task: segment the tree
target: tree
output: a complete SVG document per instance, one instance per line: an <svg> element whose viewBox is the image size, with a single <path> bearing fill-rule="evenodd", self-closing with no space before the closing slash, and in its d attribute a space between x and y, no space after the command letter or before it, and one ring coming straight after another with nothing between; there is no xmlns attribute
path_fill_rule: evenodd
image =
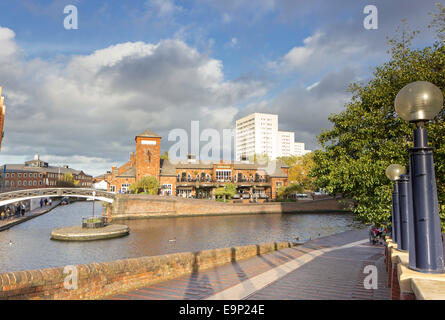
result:
<svg viewBox="0 0 445 320"><path fill-rule="evenodd" d="M283 157L279 157L278 160L280 160L290 167L289 170L289 182L294 183L301 185L303 190L313 190L314 178L310 174L311 170L314 165L313 156L314 155L312 152L301 156L297 156L295 155Z"/></svg>
<svg viewBox="0 0 445 320"><path fill-rule="evenodd" d="M56 182L56 187L70 188L77 187L79 181L75 181L73 175L70 173L66 173L62 175L61 179Z"/></svg>
<svg viewBox="0 0 445 320"><path fill-rule="evenodd" d="M167 160L169 159L169 156L168 151L164 151L164 152L160 157L160 159Z"/></svg>
<svg viewBox="0 0 445 320"><path fill-rule="evenodd" d="M352 94L351 102L347 103L343 112L328 117L333 124L332 130L323 130L318 139L323 149L315 151L314 156L315 165L310 175L316 178L316 186L324 189L333 194L341 193L344 197L353 199L357 202L354 211L358 218L364 222L379 225L387 225L391 215L391 200L392 182L385 177L385 169L389 164L396 163L407 166L408 162L408 148L412 146L413 126L398 117L393 107L395 98L400 89L411 82L422 80L432 82L445 92L445 47L443 41L437 41L431 46L420 49L412 49L411 40L418 32L409 32L404 29L401 34L401 39L389 39L391 59L374 70L372 79L366 84L354 83L349 87ZM428 126L429 144L435 148L434 157L439 200L441 215L445 214L445 144L445 111L443 108L439 115Z"/></svg>
<svg viewBox="0 0 445 320"><path fill-rule="evenodd" d="M283 186L278 189L278 199L281 200L287 199L291 194L296 193L301 193L304 191L304 187L299 183L294 183L287 186Z"/></svg>
<svg viewBox="0 0 445 320"><path fill-rule="evenodd" d="M232 183L227 183L224 187L220 187L215 189L214 194L217 197L223 197L225 202L227 196L230 200L236 193L236 185Z"/></svg>
<svg viewBox="0 0 445 320"><path fill-rule="evenodd" d="M130 185L130 191L133 193L138 194L143 193L147 194L156 195L158 194L159 186L159 184L156 178L151 176L145 176L140 179L133 184Z"/></svg>

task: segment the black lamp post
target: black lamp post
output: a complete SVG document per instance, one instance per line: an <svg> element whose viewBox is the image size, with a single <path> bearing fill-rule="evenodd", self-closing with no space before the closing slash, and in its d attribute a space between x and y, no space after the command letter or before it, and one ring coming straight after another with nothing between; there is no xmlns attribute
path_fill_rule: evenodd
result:
<svg viewBox="0 0 445 320"><path fill-rule="evenodd" d="M400 237L397 249L401 251L407 252L409 248L409 234L410 230L409 225L409 217L412 216L412 198L410 188L410 179L408 174L402 174L397 182L398 186L399 194L399 202L400 218L399 222L400 226Z"/></svg>
<svg viewBox="0 0 445 320"><path fill-rule="evenodd" d="M433 84L423 81L417 81L409 84L400 90L395 99L395 110L402 119L417 124L414 133L414 147L409 149L410 157L410 171L412 195L412 216L410 220L411 229L409 243L409 267L414 270L426 273L445 273L444 266L443 251L437 193L433 160L433 148L427 146L427 133L425 127L425 123L434 118L443 107L443 96L441 90Z"/></svg>
<svg viewBox="0 0 445 320"><path fill-rule="evenodd" d="M392 238L393 242L397 243L398 247L400 246L401 233L400 222L400 217L399 194L399 185L397 182L400 178L400 176L406 172L406 168L398 164L392 164L387 167L386 171L386 175L390 180L394 181L394 189L392 195Z"/></svg>

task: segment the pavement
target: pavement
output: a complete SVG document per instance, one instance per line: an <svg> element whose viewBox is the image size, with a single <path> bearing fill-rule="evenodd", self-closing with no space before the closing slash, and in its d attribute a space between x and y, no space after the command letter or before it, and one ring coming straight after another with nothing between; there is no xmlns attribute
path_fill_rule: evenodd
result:
<svg viewBox="0 0 445 320"><path fill-rule="evenodd" d="M36 217L48 212L60 204L60 200L56 200L58 201L52 201L52 204L47 206L39 207L33 210L27 211L24 216L15 216L8 218L4 220L0 220L0 231L3 231L12 227L18 224L19 224Z"/></svg>
<svg viewBox="0 0 445 320"><path fill-rule="evenodd" d="M367 230L355 230L313 240L307 242L303 245L285 249L228 264L215 268L198 272L167 281L108 297L111 300L218 300L306 300L310 299L325 300L390 300L390 290L386 284L386 273L384 259L384 246L369 245ZM368 279L375 275L372 282Z"/></svg>

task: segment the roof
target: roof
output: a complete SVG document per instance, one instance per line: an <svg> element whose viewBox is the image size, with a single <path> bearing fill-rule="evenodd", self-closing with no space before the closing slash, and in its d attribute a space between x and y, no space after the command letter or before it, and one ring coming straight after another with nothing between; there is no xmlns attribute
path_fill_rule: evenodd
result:
<svg viewBox="0 0 445 320"><path fill-rule="evenodd" d="M117 176L118 177L135 178L136 176L136 169L137 168L133 167L129 169L123 173Z"/></svg>
<svg viewBox="0 0 445 320"><path fill-rule="evenodd" d="M158 135L150 130L148 130L148 129L143 132L135 136L138 137L143 137L156 138L160 138L162 137Z"/></svg>
<svg viewBox="0 0 445 320"><path fill-rule="evenodd" d="M76 170L71 168L59 167L52 166L44 167L36 167L26 166L23 164L6 164L6 172L15 172L19 171L24 172L40 172L59 173L63 174L66 173L70 173L78 175L79 174L83 173L84 172L81 170ZM4 170L4 165L0 167L0 171L3 172ZM84 173L86 176L87 174Z"/></svg>
<svg viewBox="0 0 445 320"><path fill-rule="evenodd" d="M283 168L289 168L284 162L280 161L271 161L264 164L254 163L245 163L239 162L221 163L218 161L213 162L211 161L198 161L191 163L185 161L176 163L169 160L161 160L160 166L161 168L160 176L176 176L176 169L195 169L199 170L208 169L213 169L213 165L230 165L234 164L234 170L262 170L266 172L269 176L274 177L288 177L282 169Z"/></svg>

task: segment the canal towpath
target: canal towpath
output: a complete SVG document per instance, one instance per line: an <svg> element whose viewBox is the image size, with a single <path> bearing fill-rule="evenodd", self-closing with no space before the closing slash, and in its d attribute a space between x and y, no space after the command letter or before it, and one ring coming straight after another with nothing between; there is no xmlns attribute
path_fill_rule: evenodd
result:
<svg viewBox="0 0 445 320"><path fill-rule="evenodd" d="M211 269L197 272L193 274L112 296L106 299L119 300L214 300L240 300L244 299L279 300L333 299L344 300L390 300L390 290L386 283L386 272L384 260L384 247L369 244L367 229L361 229L337 234L308 241L303 245L284 249L267 254L235 262ZM370 265L376 271L377 281L371 288L365 284L368 270Z"/></svg>
<svg viewBox="0 0 445 320"><path fill-rule="evenodd" d="M59 200L55 200L54 202L53 200L51 205L44 205L42 206L26 212L24 216L19 215L21 216L14 215L13 217L4 219L5 220L0 220L0 232L8 229L14 226L34 218L44 214L50 211L59 205L61 201Z"/></svg>

